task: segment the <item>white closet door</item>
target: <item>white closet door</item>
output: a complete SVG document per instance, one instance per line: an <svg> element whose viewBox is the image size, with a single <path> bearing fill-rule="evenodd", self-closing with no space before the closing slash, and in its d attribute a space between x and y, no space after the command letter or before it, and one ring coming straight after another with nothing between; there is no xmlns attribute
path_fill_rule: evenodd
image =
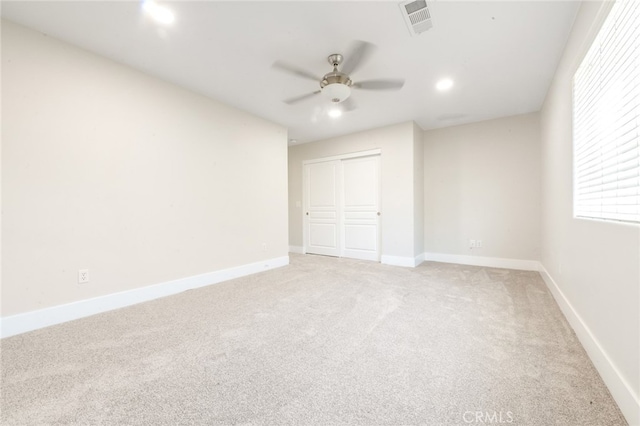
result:
<svg viewBox="0 0 640 426"><path fill-rule="evenodd" d="M379 155L367 157L350 159L341 161L342 169L341 201L340 211L341 215L340 228L341 256L360 259L380 261L380 184Z"/></svg>
<svg viewBox="0 0 640 426"><path fill-rule="evenodd" d="M304 190L305 200L305 249L306 253L334 256L340 256L339 237L339 193L338 195L341 166L341 162L337 160L305 165L305 186Z"/></svg>

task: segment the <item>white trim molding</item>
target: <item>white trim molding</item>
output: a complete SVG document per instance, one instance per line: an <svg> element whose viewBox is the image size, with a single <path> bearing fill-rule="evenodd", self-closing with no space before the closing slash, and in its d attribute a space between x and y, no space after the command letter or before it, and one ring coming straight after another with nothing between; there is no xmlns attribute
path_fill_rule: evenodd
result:
<svg viewBox="0 0 640 426"><path fill-rule="evenodd" d="M603 380L626 419L629 425L640 425L640 400L631 387L616 367L587 325L543 265L540 264L540 274L545 282L564 315L576 334L581 343Z"/></svg>
<svg viewBox="0 0 640 426"><path fill-rule="evenodd" d="M179 293L188 290L206 286L284 266L289 265L289 256L284 256L240 266L174 280L131 290L79 301L6 317L0 319L0 337L4 338L12 336L77 319L152 300Z"/></svg>
<svg viewBox="0 0 640 426"><path fill-rule="evenodd" d="M540 267L539 261L535 260L527 260L489 257L462 255L435 253L428 253L424 253L424 260L446 263L452 263L468 265L509 269L535 271L539 271Z"/></svg>
<svg viewBox="0 0 640 426"><path fill-rule="evenodd" d="M393 256L387 255L381 255L380 263L394 266L411 267L415 267L424 261L424 255L420 255L416 257Z"/></svg>
<svg viewBox="0 0 640 426"><path fill-rule="evenodd" d="M354 158L364 157L376 155L381 155L382 149L373 149L369 150L349 153L332 156L313 159L303 161L303 165L318 163L337 160L342 160Z"/></svg>

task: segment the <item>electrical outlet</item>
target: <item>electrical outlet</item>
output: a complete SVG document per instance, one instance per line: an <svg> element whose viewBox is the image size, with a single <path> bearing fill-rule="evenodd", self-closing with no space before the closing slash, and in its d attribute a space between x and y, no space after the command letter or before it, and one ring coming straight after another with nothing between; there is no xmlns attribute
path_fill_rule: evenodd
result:
<svg viewBox="0 0 640 426"><path fill-rule="evenodd" d="M78 271L78 283L88 283L89 281L89 270L87 269L81 269L79 270Z"/></svg>
<svg viewBox="0 0 640 426"><path fill-rule="evenodd" d="M267 249L267 245L266 243L262 243L262 251L266 251Z"/></svg>
<svg viewBox="0 0 640 426"><path fill-rule="evenodd" d="M476 240L472 239L470 240L469 241L469 247L471 248L475 248L477 247L477 243Z"/></svg>
<svg viewBox="0 0 640 426"><path fill-rule="evenodd" d="M482 248L482 240L476 240L476 247L478 248Z"/></svg>

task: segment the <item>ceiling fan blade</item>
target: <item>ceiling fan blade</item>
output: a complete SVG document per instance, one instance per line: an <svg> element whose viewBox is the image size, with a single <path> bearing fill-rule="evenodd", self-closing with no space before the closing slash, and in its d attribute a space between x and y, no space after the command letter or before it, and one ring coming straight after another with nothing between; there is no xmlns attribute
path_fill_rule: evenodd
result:
<svg viewBox="0 0 640 426"><path fill-rule="evenodd" d="M285 63L281 61L277 61L273 63L272 67L295 75L301 77L308 79L314 80L315 82L319 82L323 79L320 77L318 77L307 71L298 67Z"/></svg>
<svg viewBox="0 0 640 426"><path fill-rule="evenodd" d="M356 40L352 44L350 50L344 56L344 61L340 71L346 74L351 74L359 68L371 55L376 48L373 44L363 41Z"/></svg>
<svg viewBox="0 0 640 426"><path fill-rule="evenodd" d="M351 86L356 88L368 90L398 90L402 88L405 81L402 79L383 79L379 80L368 80L355 83Z"/></svg>
<svg viewBox="0 0 640 426"><path fill-rule="evenodd" d="M313 96L322 92L319 90L314 92L313 92L287 99L283 101L285 103L291 105L302 101L312 97Z"/></svg>

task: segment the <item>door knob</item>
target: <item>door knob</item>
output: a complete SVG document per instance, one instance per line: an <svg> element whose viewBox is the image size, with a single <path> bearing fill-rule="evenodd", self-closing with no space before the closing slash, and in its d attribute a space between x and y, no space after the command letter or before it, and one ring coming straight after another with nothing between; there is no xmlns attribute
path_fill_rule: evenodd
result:
<svg viewBox="0 0 640 426"><path fill-rule="evenodd" d="M306 212L307 217L309 214L309 212Z"/></svg>
<svg viewBox="0 0 640 426"><path fill-rule="evenodd" d="M379 216L382 214L379 212L377 212L377 215Z"/></svg>

